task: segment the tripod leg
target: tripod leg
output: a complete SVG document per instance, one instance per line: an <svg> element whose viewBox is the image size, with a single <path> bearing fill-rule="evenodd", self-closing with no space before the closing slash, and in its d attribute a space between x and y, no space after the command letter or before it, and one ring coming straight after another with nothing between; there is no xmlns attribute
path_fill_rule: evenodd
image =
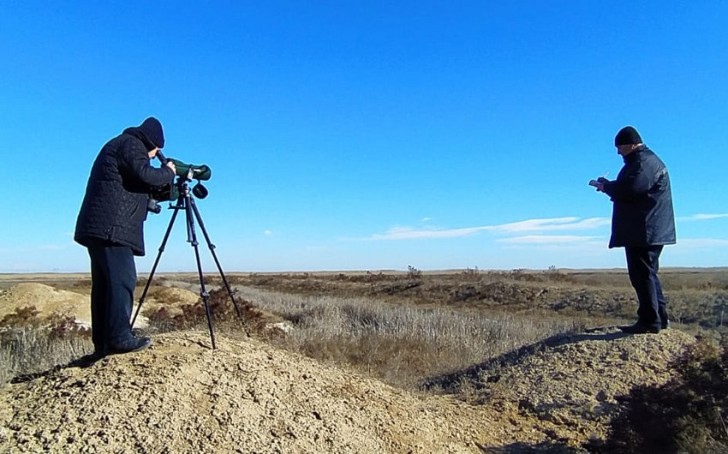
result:
<svg viewBox="0 0 728 454"><path fill-rule="evenodd" d="M192 198L187 193L186 200L187 201L186 210L188 240L194 249L200 285L200 294L205 308L211 340L212 349L216 349L214 330L212 320L212 315L209 302L209 294L206 290L202 270L200 257L197 238L194 226L194 220L191 207L194 202Z"/></svg>
<svg viewBox="0 0 728 454"><path fill-rule="evenodd" d="M162 254L164 250L174 223L178 213L180 200L178 201L178 205L174 207L174 212L171 218L161 244L158 250L158 253L149 275L144 289L139 301L139 303L131 322L131 326L132 328L139 313L151 284L155 272L160 260Z"/></svg>
<svg viewBox="0 0 728 454"><path fill-rule="evenodd" d="M193 199L191 199L191 205L195 216L199 224L207 243L209 249L217 267L225 287L236 311L237 318L241 319L241 313L238 305L234 297L234 293L231 288L223 271L215 251L216 246L212 243L198 209Z"/></svg>

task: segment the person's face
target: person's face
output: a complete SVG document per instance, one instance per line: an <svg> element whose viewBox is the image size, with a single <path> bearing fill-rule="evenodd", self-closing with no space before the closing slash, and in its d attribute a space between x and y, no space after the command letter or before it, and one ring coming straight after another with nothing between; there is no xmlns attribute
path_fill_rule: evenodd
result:
<svg viewBox="0 0 728 454"><path fill-rule="evenodd" d="M149 151L148 153L149 159L153 159L156 155L160 148L156 147L154 149Z"/></svg>
<svg viewBox="0 0 728 454"><path fill-rule="evenodd" d="M635 145L631 144L627 144L625 145L620 145L616 147L617 149L617 153L623 157L627 156L628 155L635 149Z"/></svg>

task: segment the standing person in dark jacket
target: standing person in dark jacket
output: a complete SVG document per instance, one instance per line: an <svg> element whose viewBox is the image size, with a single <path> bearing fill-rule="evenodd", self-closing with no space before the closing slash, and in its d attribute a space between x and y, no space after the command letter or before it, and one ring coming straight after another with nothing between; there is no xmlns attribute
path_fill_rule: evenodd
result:
<svg viewBox="0 0 728 454"><path fill-rule="evenodd" d="M666 301L658 275L660 255L664 245L675 244L676 239L670 180L666 166L654 152L644 145L638 132L632 126L626 126L619 131L615 138L616 151L623 157L624 165L614 182L600 177L594 184L598 190L610 196L613 203L612 232L609 247L625 247L628 275L639 300L638 319L634 325L619 327L622 331L635 334L644 333L657 333L669 325Z"/></svg>
<svg viewBox="0 0 728 454"><path fill-rule="evenodd" d="M139 127L130 127L104 145L93 164L80 211L77 220L74 239L88 249L91 263L92 287L91 295L92 337L95 349L93 357L99 358L109 354L130 352L143 349L151 345L151 339L144 337L136 337L131 333L130 319L133 303L133 295L137 280L134 256L144 256L143 224L146 219L149 194L152 189L172 182L175 175L174 164L168 162L167 167L153 168L149 162L164 145L164 137L161 123L155 117L149 117Z"/></svg>

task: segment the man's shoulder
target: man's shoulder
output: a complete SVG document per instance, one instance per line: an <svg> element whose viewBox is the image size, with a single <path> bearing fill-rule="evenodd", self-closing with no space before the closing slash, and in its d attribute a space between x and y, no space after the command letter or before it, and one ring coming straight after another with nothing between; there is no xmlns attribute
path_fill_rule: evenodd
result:
<svg viewBox="0 0 728 454"><path fill-rule="evenodd" d="M662 160L655 152L648 148L646 148L640 155L640 166L650 172L667 172L667 166Z"/></svg>
<svg viewBox="0 0 728 454"><path fill-rule="evenodd" d="M637 155L641 161L657 161L661 162L661 161L658 155L651 149L645 146Z"/></svg>
<svg viewBox="0 0 728 454"><path fill-rule="evenodd" d="M658 157L657 153L655 151L650 148L646 146L644 146L644 147L642 150L641 155L645 157Z"/></svg>
<svg viewBox="0 0 728 454"><path fill-rule="evenodd" d="M125 132L107 142L106 146L112 149L118 153L146 153L143 141L132 135Z"/></svg>

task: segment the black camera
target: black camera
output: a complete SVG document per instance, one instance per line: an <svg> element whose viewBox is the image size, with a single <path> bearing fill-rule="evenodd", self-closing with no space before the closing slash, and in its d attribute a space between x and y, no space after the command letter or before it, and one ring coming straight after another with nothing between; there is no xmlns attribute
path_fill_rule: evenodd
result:
<svg viewBox="0 0 728 454"><path fill-rule="evenodd" d="M179 196L179 190L175 184L170 183L154 188L150 191L147 203L147 211L157 214L161 213L161 207L158 202L160 202L176 200Z"/></svg>
<svg viewBox="0 0 728 454"><path fill-rule="evenodd" d="M150 197L147 201L147 211L155 214L159 214L161 211L161 207L156 199Z"/></svg>

